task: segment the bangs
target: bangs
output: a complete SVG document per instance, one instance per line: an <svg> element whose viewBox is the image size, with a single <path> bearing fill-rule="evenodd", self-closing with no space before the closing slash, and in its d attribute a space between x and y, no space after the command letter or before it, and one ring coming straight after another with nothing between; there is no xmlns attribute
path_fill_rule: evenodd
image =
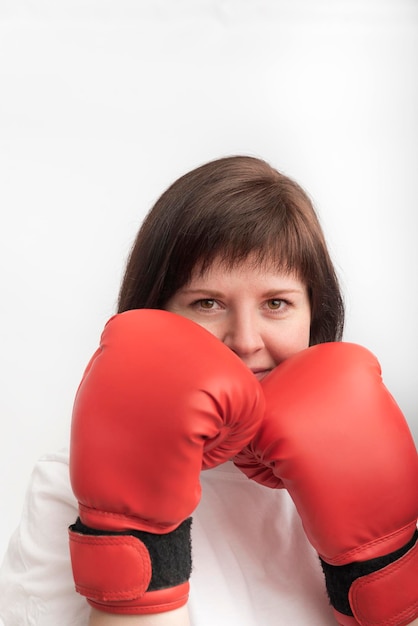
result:
<svg viewBox="0 0 418 626"><path fill-rule="evenodd" d="M312 281L312 267L317 265L317 241L312 235L312 224L307 223L306 214L283 205L273 207L269 206L254 208L245 212L241 206L238 219L236 210L231 220L227 220L224 212L221 219L217 217L215 226L211 223L201 224L202 229L199 235L195 231L187 243L187 235L183 243L183 251L189 250L188 260L195 259L186 270L189 278L193 270L202 274L206 272L215 260L221 262L229 270L250 258L255 266L265 269L272 267L278 271L294 274L308 286ZM185 270L188 263L184 257Z"/></svg>

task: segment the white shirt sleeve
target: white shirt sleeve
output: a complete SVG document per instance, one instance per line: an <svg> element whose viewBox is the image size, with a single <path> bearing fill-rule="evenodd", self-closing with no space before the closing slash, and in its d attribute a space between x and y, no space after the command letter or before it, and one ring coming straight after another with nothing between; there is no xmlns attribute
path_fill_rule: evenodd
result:
<svg viewBox="0 0 418 626"><path fill-rule="evenodd" d="M75 592L72 576L68 543L68 526L77 519L77 504L70 487L68 472L68 451L63 451L44 456L35 465L27 491L20 524L12 536L0 569L0 616L5 626L82 626L88 623L89 608L85 599Z"/></svg>

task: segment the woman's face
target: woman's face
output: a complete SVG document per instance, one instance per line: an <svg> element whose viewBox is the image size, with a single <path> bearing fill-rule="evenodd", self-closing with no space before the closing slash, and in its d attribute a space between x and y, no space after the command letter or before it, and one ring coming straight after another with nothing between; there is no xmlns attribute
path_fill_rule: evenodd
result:
<svg viewBox="0 0 418 626"><path fill-rule="evenodd" d="M232 269L227 268L219 261L215 261L203 275L195 272L188 283L174 294L167 304L166 309L190 319L204 327L238 355L261 381L274 367L292 355L308 347L311 321L310 305L306 286L293 274L282 273L272 266L267 268L258 266L249 258Z"/></svg>

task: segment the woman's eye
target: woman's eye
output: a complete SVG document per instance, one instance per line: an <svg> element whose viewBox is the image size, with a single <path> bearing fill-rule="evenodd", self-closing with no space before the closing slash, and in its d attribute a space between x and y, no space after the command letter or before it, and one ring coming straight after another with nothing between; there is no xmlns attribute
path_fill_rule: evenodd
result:
<svg viewBox="0 0 418 626"><path fill-rule="evenodd" d="M211 299L201 299L194 303L202 309L209 310L210 310L214 308L215 304L215 300Z"/></svg>
<svg viewBox="0 0 418 626"><path fill-rule="evenodd" d="M269 309L274 310L278 310L281 308L285 305L285 302L283 300L279 299L271 299L267 301L267 305Z"/></svg>

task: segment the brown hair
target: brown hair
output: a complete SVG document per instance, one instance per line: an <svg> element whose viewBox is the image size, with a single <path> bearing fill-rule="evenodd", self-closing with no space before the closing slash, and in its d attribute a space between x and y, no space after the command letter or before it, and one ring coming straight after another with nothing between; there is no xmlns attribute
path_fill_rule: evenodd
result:
<svg viewBox="0 0 418 626"><path fill-rule="evenodd" d="M280 270L295 272L308 288L312 312L310 344L341 340L344 321L344 306L337 278L316 213L308 196L298 184L273 168L263 160L247 156L225 157L205 164L182 176L163 193L145 219L131 251L119 296L118 312L136 308L152 308L163 309L169 298L191 278L192 271L197 267L203 272L215 258L221 258L228 267L245 259L251 253L261 264L273 261Z"/></svg>

